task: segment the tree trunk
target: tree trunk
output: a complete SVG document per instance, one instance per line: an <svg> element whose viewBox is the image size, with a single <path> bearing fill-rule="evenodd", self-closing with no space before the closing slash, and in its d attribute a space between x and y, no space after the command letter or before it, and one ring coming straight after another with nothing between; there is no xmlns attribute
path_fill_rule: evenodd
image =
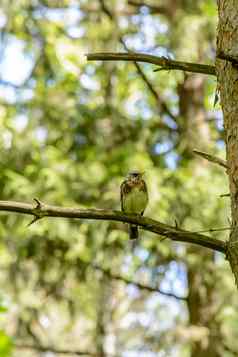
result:
<svg viewBox="0 0 238 357"><path fill-rule="evenodd" d="M238 70L237 66L231 63L230 61L217 59L216 67L218 78L218 87L220 94L221 105L223 111L226 146L227 161L229 167L228 171L231 197L231 205L232 229L227 251L227 257L229 261L236 280L236 284L238 287ZM238 58L238 7L237 0L218 0L218 9L219 17L217 43L217 54L222 53L229 56Z"/></svg>
<svg viewBox="0 0 238 357"><path fill-rule="evenodd" d="M106 329L108 317L108 312L109 298L108 289L110 285L110 282L108 278L104 275L99 274L101 275L100 279L100 290L98 291L97 312L96 326L95 333L95 340L96 352L98 357L104 357L106 356L105 347Z"/></svg>

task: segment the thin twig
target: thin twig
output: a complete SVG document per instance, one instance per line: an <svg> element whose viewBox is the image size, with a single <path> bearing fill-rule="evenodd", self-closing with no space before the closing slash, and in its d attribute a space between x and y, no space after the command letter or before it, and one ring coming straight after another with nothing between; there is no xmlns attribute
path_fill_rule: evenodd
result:
<svg viewBox="0 0 238 357"><path fill-rule="evenodd" d="M194 153L213 163L215 163L227 169L229 168L227 162L224 160L212 155L201 151L195 150L193 150Z"/></svg>
<svg viewBox="0 0 238 357"><path fill-rule="evenodd" d="M165 236L174 241L185 242L195 244L201 246L224 253L226 249L226 242L204 235L191 232L176 228L152 219L133 214L127 214L127 215L120 211L99 209L90 209L68 208L50 205L41 203L40 207L36 209L35 205L27 203L11 201L0 201L0 211L14 212L24 214L43 217L55 217L100 220L116 221L134 224L141 227L143 229L157 234L161 236Z"/></svg>
<svg viewBox="0 0 238 357"><path fill-rule="evenodd" d="M153 64L163 68L164 67L170 70L181 70L187 72L199 73L212 75L216 76L215 66L195 63L185 62L172 60L165 57L162 57L141 53L132 52L128 53L104 52L100 52L96 53L91 53L87 54L87 60L92 61L99 60L110 61L108 60L115 61L129 61L144 62Z"/></svg>
<svg viewBox="0 0 238 357"><path fill-rule="evenodd" d="M232 195L229 193L225 194L221 194L220 197L220 198L229 197Z"/></svg>
<svg viewBox="0 0 238 357"><path fill-rule="evenodd" d="M209 233L223 231L227 231L232 229L232 227L222 227L220 228L211 228L207 230L202 230L194 232L195 233Z"/></svg>

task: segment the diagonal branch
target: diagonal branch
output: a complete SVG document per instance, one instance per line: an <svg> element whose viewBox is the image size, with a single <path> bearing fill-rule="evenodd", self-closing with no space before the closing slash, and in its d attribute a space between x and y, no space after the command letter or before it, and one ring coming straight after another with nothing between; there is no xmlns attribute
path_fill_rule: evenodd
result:
<svg viewBox="0 0 238 357"><path fill-rule="evenodd" d="M153 86L151 82L147 77L143 71L141 67L137 62L133 62L139 74L144 82L145 83L155 99L163 111L169 115L171 119L173 119L176 123L176 117L171 111L165 101L164 101L160 98L159 94L155 88Z"/></svg>
<svg viewBox="0 0 238 357"><path fill-rule="evenodd" d="M99 2L101 6L102 11L112 20L113 20L113 14L106 5L104 1L105 0L99 0Z"/></svg>
<svg viewBox="0 0 238 357"><path fill-rule="evenodd" d="M155 220L138 215L130 214L127 215L120 211L99 209L90 209L70 208L48 205L38 201L37 205L12 201L0 201L0 211L4 211L20 213L34 216L39 218L48 217L78 218L83 219L88 219L103 220L116 221L138 225L143 229L168 238L174 241L185 242L195 244L201 246L224 253L226 252L227 243L205 235L183 230L176 227L173 227Z"/></svg>
<svg viewBox="0 0 238 357"><path fill-rule="evenodd" d="M144 82L152 94L152 95L158 104L160 108L176 122L176 117L171 111L166 103L160 96L158 92L154 87L150 80L148 78L139 64L135 61L133 61L135 68L136 66L137 71L141 78ZM125 50L129 51L129 50L126 44L123 39L124 38L120 38L120 42L121 42L125 49Z"/></svg>
<svg viewBox="0 0 238 357"><path fill-rule="evenodd" d="M229 168L227 162L224 160L220 158L204 152L197 150L194 149L193 152L198 155L209 161L213 163L215 163L227 169Z"/></svg>
<svg viewBox="0 0 238 357"><path fill-rule="evenodd" d="M136 68L138 73L152 94L152 95L158 104L160 108L176 122L176 117L170 110L166 103L160 96L158 92L154 87L150 80L148 78L139 64L135 61L133 61L134 65ZM101 6L102 11L109 17L109 19L115 23L118 28L118 26L116 19L116 18L113 13L106 4L104 0L99 0L99 2ZM122 36L119 36L119 40L123 46L125 50L125 51L130 52L130 51L125 42Z"/></svg>
<svg viewBox="0 0 238 357"><path fill-rule="evenodd" d="M150 292L153 292L158 293L165 296L174 298L178 300L186 301L188 297L174 294L175 293L166 292L162 290L159 288L153 287L149 285L143 284L139 282L134 281L124 276L111 272L111 270L107 269L95 264L92 264L92 268L101 272L105 275L112 279L124 282L125 284L129 284L133 285L142 290L146 290Z"/></svg>
<svg viewBox="0 0 238 357"><path fill-rule="evenodd" d="M195 63L178 61L172 60L165 57L162 57L141 53L132 52L128 53L104 52L98 52L92 53L87 54L87 60L92 61L98 60L113 61L133 61L150 63L158 66L162 69L171 70L181 70L187 72L199 73L213 75L215 76L216 74L215 66Z"/></svg>
<svg viewBox="0 0 238 357"><path fill-rule="evenodd" d="M168 8L167 8L164 6L154 5L144 2L140 2L136 0L128 0L128 4L135 7L145 7L149 8L151 14L162 14L168 16L169 14Z"/></svg>

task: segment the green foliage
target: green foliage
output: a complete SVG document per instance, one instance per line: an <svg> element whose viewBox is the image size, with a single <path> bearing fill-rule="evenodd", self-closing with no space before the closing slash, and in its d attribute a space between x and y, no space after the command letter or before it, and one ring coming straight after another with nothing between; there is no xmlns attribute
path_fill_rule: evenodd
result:
<svg viewBox="0 0 238 357"><path fill-rule="evenodd" d="M10 338L6 335L4 331L0 330L0 355L3 357L9 357L11 356L12 348L12 342Z"/></svg>

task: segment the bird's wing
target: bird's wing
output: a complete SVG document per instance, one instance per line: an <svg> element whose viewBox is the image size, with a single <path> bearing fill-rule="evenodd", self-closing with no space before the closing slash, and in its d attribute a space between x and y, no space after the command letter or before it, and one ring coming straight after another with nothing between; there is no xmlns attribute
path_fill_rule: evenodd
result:
<svg viewBox="0 0 238 357"><path fill-rule="evenodd" d="M144 180L141 180L141 184L140 189L141 191L145 192L147 200L146 206L148 203L149 198L148 195L148 191L146 183ZM142 217L144 213L144 209L141 213Z"/></svg>
<svg viewBox="0 0 238 357"><path fill-rule="evenodd" d="M140 190L146 192L147 194L147 186L144 180L141 180L140 185Z"/></svg>
<svg viewBox="0 0 238 357"><path fill-rule="evenodd" d="M144 180L141 180L140 190L145 192L147 195L148 197L148 191L147 186Z"/></svg>
<svg viewBox="0 0 238 357"><path fill-rule="evenodd" d="M126 184L126 181L123 181L120 187L120 196L121 206L121 210L124 211L123 200L123 196L124 188Z"/></svg>
<svg viewBox="0 0 238 357"><path fill-rule="evenodd" d="M131 187L128 183L126 179L125 181L123 181L120 187L120 196L121 206L121 210L123 211L125 210L124 205L124 201L125 195L129 193L131 191Z"/></svg>

